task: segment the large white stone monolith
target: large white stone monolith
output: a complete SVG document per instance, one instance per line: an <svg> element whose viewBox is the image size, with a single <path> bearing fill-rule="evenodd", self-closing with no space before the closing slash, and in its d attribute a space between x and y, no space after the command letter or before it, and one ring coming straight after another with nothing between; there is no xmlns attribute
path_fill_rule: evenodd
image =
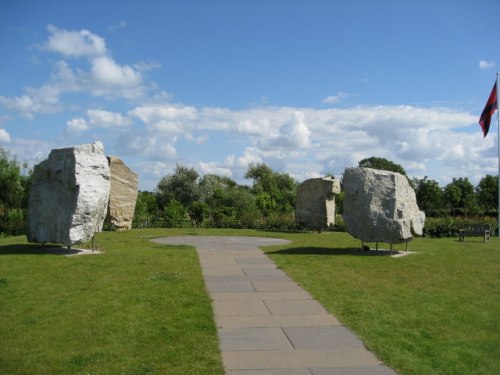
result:
<svg viewBox="0 0 500 375"><path fill-rule="evenodd" d="M367 168L347 168L344 173L343 180L344 193L343 216L348 233L364 242L383 242L393 244L408 242L416 235L421 235L425 221L425 214L418 208L415 194L406 177L398 173Z"/></svg>
<svg viewBox="0 0 500 375"><path fill-rule="evenodd" d="M95 233L101 231L107 210L110 191L110 170L101 142L60 149L55 149L50 152L48 159L35 166L29 200L27 241L42 243L49 242L60 243L66 246L89 241Z"/></svg>

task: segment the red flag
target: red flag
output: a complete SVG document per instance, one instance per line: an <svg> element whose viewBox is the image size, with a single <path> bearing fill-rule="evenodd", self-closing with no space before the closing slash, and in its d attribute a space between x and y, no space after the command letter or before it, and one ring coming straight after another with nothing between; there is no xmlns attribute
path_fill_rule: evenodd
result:
<svg viewBox="0 0 500 375"><path fill-rule="evenodd" d="M479 120L479 123L482 129L485 138L488 133L492 116L494 112L498 109L497 94L497 82L495 82L494 86L491 92L488 100Z"/></svg>

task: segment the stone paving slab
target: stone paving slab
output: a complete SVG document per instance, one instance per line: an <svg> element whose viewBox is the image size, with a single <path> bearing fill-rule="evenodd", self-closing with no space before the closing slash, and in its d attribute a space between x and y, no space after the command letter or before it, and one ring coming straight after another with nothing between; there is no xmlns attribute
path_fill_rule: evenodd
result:
<svg viewBox="0 0 500 375"><path fill-rule="evenodd" d="M282 281L253 281L252 283L256 291L265 292L273 292L294 291L299 291L304 290L294 282Z"/></svg>
<svg viewBox="0 0 500 375"><path fill-rule="evenodd" d="M244 272L246 276L264 276L281 277L279 276L289 279L291 282L291 280L285 272L281 270L274 268L259 268L249 267L243 266L242 269Z"/></svg>
<svg viewBox="0 0 500 375"><path fill-rule="evenodd" d="M219 329L220 346L222 351L245 351L266 350L270 351L275 350L293 350L294 348L286 335L281 328L271 327L265 328L223 328Z"/></svg>
<svg viewBox="0 0 500 375"><path fill-rule="evenodd" d="M251 264L274 264L270 259L262 254L259 256L236 256L235 259L237 263L242 265Z"/></svg>
<svg viewBox="0 0 500 375"><path fill-rule="evenodd" d="M279 316L256 313L255 314L242 316L235 315L219 316L216 319L217 326L223 328L247 328L270 327L309 327L307 326L322 327L340 325L340 323L336 318L329 314L317 315L281 315Z"/></svg>
<svg viewBox="0 0 500 375"><path fill-rule="evenodd" d="M297 349L315 349L322 350L327 347L330 350L341 351L347 348L363 349L364 347L363 343L349 330L343 326L328 327L285 327L283 330L293 345Z"/></svg>
<svg viewBox="0 0 500 375"><path fill-rule="evenodd" d="M213 268L202 267L204 277L205 276L212 276L233 275L245 275L242 269L239 267L227 266L229 267L211 267Z"/></svg>
<svg viewBox="0 0 500 375"><path fill-rule="evenodd" d="M238 299L251 300L249 299L262 301L265 300L296 299L313 299L308 293L303 290L296 290L298 291L274 292L254 292L242 294L243 293L212 293L211 296L212 300L228 300L233 301Z"/></svg>
<svg viewBox="0 0 500 375"><path fill-rule="evenodd" d="M307 369L276 369L274 370L235 370L226 372L226 375L313 375L311 371Z"/></svg>
<svg viewBox="0 0 500 375"><path fill-rule="evenodd" d="M171 237L154 239L156 243L193 245L197 249L206 286L211 298L220 342L221 352L226 375L396 375L394 371L380 362L351 331L346 328L285 273L276 266L258 247L288 243L284 240L249 237L194 237Z"/></svg>
<svg viewBox="0 0 500 375"><path fill-rule="evenodd" d="M346 347L345 350L340 351L312 350L299 350L299 349L283 351L222 351L222 356L225 368L228 370L243 369L272 369L295 368L326 367L346 367L355 365L360 366L371 366L380 364L373 354L365 349L351 349Z"/></svg>
<svg viewBox="0 0 500 375"><path fill-rule="evenodd" d="M213 306L216 318L221 317L235 316L239 317L254 316L258 315L261 316L270 316L270 313L267 307L263 301L257 300L237 299L235 300L213 300Z"/></svg>
<svg viewBox="0 0 500 375"><path fill-rule="evenodd" d="M397 373L391 369L386 366L380 365L376 365L372 366L363 366L345 367L323 368L313 368L309 369L313 375L397 375Z"/></svg>
<svg viewBox="0 0 500 375"><path fill-rule="evenodd" d="M316 301L311 299L306 301L302 300L291 300L269 300L264 302L270 311L272 315L300 315L323 314L327 314L327 312L321 304Z"/></svg>
<svg viewBox="0 0 500 375"><path fill-rule="evenodd" d="M252 292L256 290L251 282L247 280L241 281L205 281L208 292Z"/></svg>

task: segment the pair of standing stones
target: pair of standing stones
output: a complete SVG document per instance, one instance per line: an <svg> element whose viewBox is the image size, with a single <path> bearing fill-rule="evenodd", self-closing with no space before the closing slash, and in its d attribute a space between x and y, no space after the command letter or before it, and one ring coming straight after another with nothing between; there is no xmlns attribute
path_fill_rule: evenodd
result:
<svg viewBox="0 0 500 375"><path fill-rule="evenodd" d="M421 235L425 221L425 215L418 207L415 194L406 177L398 173L367 168L347 168L344 173L343 180L344 195L343 206L343 217L347 232L356 238L364 242L383 242L393 244L408 242L416 235ZM297 194L296 215L296 222L310 229L321 230L333 225L335 221L335 195L341 192L340 181L332 178L319 178L307 180L299 186Z"/></svg>
<svg viewBox="0 0 500 375"><path fill-rule="evenodd" d="M27 237L30 242L46 243L44 242L60 243L66 246L89 241L95 233L101 231L107 215L112 225L119 229L131 229L138 191L138 176L117 157L105 157L102 142L95 143L60 149L51 150L48 158L35 166L29 200Z"/></svg>

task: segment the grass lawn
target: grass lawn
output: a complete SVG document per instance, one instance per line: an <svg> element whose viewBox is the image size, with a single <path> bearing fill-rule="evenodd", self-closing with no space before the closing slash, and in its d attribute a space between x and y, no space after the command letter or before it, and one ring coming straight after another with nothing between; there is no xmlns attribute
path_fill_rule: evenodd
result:
<svg viewBox="0 0 500 375"><path fill-rule="evenodd" d="M105 250L101 254L72 256L39 255L39 245L26 245L25 237L13 237L0 240L0 374L223 374L216 332L210 302L205 289L196 252L192 247L174 247L151 243L146 236L168 235L164 230L134 230L127 232L104 232L97 235L97 243Z"/></svg>
<svg viewBox="0 0 500 375"><path fill-rule="evenodd" d="M24 237L0 238L0 373L11 374L223 374L209 298L204 287L196 252L192 247L159 245L150 242L149 237L176 235L253 235L286 238L293 243L264 249L271 258L345 324L353 329L377 356L401 374L500 374L500 241L495 237L486 245L477 237L460 244L456 239L416 239L409 246L418 253L399 258L354 255L348 250L359 245L359 241L344 233L310 234L228 230L178 230L152 229L99 233L96 241L105 252L95 255L66 257L58 255L41 255L37 245L27 245Z"/></svg>
<svg viewBox="0 0 500 375"><path fill-rule="evenodd" d="M385 256L364 256L351 254L348 249L360 243L345 233L293 235L288 236L294 243L267 251L269 256L296 281L307 290L343 323L352 328L378 357L401 374L500 374L500 240L493 237L488 244L482 243L482 238L467 238L465 243L458 242L456 238L442 239L419 238L410 243L410 249L418 252L401 258L392 258ZM397 245L395 249L403 249L404 245Z"/></svg>

